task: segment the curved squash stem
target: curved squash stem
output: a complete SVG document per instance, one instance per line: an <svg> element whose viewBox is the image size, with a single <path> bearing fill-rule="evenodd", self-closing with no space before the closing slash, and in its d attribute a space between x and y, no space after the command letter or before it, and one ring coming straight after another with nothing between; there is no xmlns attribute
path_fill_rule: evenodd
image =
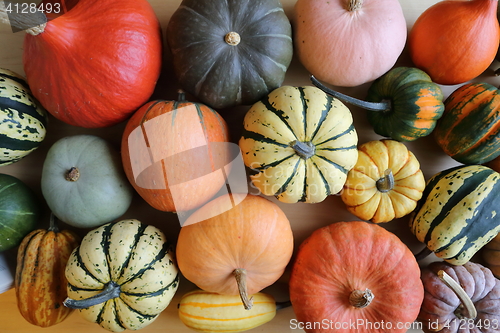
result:
<svg viewBox="0 0 500 333"><path fill-rule="evenodd" d="M414 255L416 261L419 261L424 259L430 255L434 252L427 247L424 247L420 252Z"/></svg>
<svg viewBox="0 0 500 333"><path fill-rule="evenodd" d="M374 297L373 293L368 289L364 289L366 290L353 290L349 296L349 301L352 306L356 308L362 308L366 307L370 304Z"/></svg>
<svg viewBox="0 0 500 333"><path fill-rule="evenodd" d="M311 75L310 79L315 86L320 89L327 94L332 96L338 99L343 102L348 103L367 110L374 111L388 111L391 109L391 105L390 101L386 100L379 102L371 102L360 100L356 98L346 95L331 89L327 87L320 82L312 75Z"/></svg>
<svg viewBox="0 0 500 333"><path fill-rule="evenodd" d="M47 18L45 14L41 11L37 11L34 13L18 13L13 9L11 13L8 13L6 8L9 4L13 6L11 2L3 0L4 1L0 1L0 23L6 24L11 26L11 27L20 31L24 30L27 34L28 33L32 35L37 35L43 32L46 26L47 22ZM26 27L32 27L27 29Z"/></svg>
<svg viewBox="0 0 500 333"><path fill-rule="evenodd" d="M58 226L56 222L56 218L54 214L51 211L49 221L49 226L48 231L51 231L58 234L59 230Z"/></svg>
<svg viewBox="0 0 500 333"><path fill-rule="evenodd" d="M288 301L278 302L276 302L276 310L279 310L292 306L291 302L289 299Z"/></svg>
<svg viewBox="0 0 500 333"><path fill-rule="evenodd" d="M378 191L385 193L391 191L394 187L395 182L394 177L394 176L391 169L387 169L386 171L385 169L384 177L381 178L376 181L376 186Z"/></svg>
<svg viewBox="0 0 500 333"><path fill-rule="evenodd" d="M250 310L252 308L253 304L253 298L252 296L249 300L248 295L248 294L246 282L246 270L241 268L238 268L233 271L233 275L235 276L238 287L240 297L246 310Z"/></svg>
<svg viewBox="0 0 500 333"><path fill-rule="evenodd" d="M307 159L315 155L315 146L310 142L303 142L296 140L295 140L290 143L290 145L295 151L298 155L304 159Z"/></svg>
<svg viewBox="0 0 500 333"><path fill-rule="evenodd" d="M114 298L119 297L121 292L120 287L116 282L110 281L100 293L86 299L76 300L72 299L68 297L63 303L63 305L69 308L74 309L83 309L88 308L95 305L103 303Z"/></svg>
<svg viewBox="0 0 500 333"><path fill-rule="evenodd" d="M438 277L450 288L453 290L465 308L468 316L465 318L474 319L477 317L477 311L471 299L457 281L456 281L449 275L443 270L439 270L437 273Z"/></svg>

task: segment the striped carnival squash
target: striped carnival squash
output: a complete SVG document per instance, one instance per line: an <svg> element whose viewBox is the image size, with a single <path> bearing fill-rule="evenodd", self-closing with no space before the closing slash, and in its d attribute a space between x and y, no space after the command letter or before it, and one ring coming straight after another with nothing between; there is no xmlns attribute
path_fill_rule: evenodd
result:
<svg viewBox="0 0 500 333"><path fill-rule="evenodd" d="M396 67L374 81L368 89L366 100L360 100L340 93L326 87L316 79L312 78L313 83L322 90L344 102L352 104L367 110L368 120L377 134L399 141L412 141L428 135L434 130L437 121L444 113L443 94L440 86L433 82L429 76L422 70L410 67Z"/></svg>
<svg viewBox="0 0 500 333"><path fill-rule="evenodd" d="M196 331L213 333L220 332L240 332L254 328L264 324L270 321L275 317L277 308L282 305L276 303L274 297L268 294L261 292L251 295L253 299L253 307L247 311L244 307L241 300L238 295L224 295L197 289L197 290L191 291L182 296L178 306L178 312L180 320L188 327Z"/></svg>
<svg viewBox="0 0 500 333"><path fill-rule="evenodd" d="M500 155L500 94L498 88L488 83L475 82L463 85L452 92L445 101L445 111L438 123L434 132L436 141L443 151L457 161L464 164L482 164L491 161Z"/></svg>
<svg viewBox="0 0 500 333"><path fill-rule="evenodd" d="M274 196L280 201L290 203L300 202L313 203L321 202L329 195L339 192L345 183L348 171L355 165L358 155L357 144L358 138L350 111L343 103L312 86L295 87L283 85L252 106L244 117L244 128L239 143L245 165L255 172L251 176L252 184L265 195Z"/></svg>
<svg viewBox="0 0 500 333"><path fill-rule="evenodd" d="M35 193L21 180L13 176L5 174L0 174L0 252L11 249L19 245L25 236L35 229L39 220L41 213L41 206Z"/></svg>
<svg viewBox="0 0 500 333"><path fill-rule="evenodd" d="M377 223L383 223L405 216L413 211L422 195L425 185L424 175L420 169L420 163L412 152L408 150L403 143L393 140L384 139L366 142L358 147L359 155L357 163L348 174L346 183L341 193L341 199L346 205L348 210L359 218Z"/></svg>
<svg viewBox="0 0 500 333"><path fill-rule="evenodd" d="M76 234L68 230L59 230L55 221L55 216L51 214L49 229L38 229L33 231L24 238L18 249L15 279L15 288L18 308L22 316L31 324L42 327L48 327L62 322L73 310L62 305L67 296L67 281L65 275L65 268L70 255L79 244L80 239Z"/></svg>
<svg viewBox="0 0 500 333"><path fill-rule="evenodd" d="M41 105L33 96L25 79L19 75L9 70L0 68L0 166L13 163L21 159L39 147L46 135L47 117L47 113Z"/></svg>
<svg viewBox="0 0 500 333"><path fill-rule="evenodd" d="M212 198L226 181L221 173L215 172L225 165L227 153L236 144L229 143L229 132L225 121L215 110L201 103L188 102L184 99L185 95L181 92L177 101L157 100L147 103L137 111L128 122L123 133L121 145L123 167L129 181L144 200L156 209L169 212L181 212L197 208Z"/></svg>
<svg viewBox="0 0 500 333"><path fill-rule="evenodd" d="M181 86L187 91L209 106L218 109L226 108L242 104L251 105L282 84L291 61L293 52L291 24L279 0L228 0L224 1L210 0L183 0L169 21L167 29L167 42L172 54L173 68Z"/></svg>
<svg viewBox="0 0 500 333"><path fill-rule="evenodd" d="M126 329L137 330L149 325L168 306L178 287L179 275L174 256L164 234L156 227L131 219L107 224L91 231L84 236L80 246L73 251L66 266L65 274L68 281L68 297L64 303L67 307L79 309L81 315L88 321L97 323L103 328L113 332L119 332Z"/></svg>
<svg viewBox="0 0 500 333"><path fill-rule="evenodd" d="M428 181L422 197L410 220L410 229L419 241L425 244L428 251L432 251L438 257L454 265L461 265L469 261L475 253L491 240L500 230L500 218L498 200L500 196L500 174L487 167L478 165L460 166L439 172Z"/></svg>

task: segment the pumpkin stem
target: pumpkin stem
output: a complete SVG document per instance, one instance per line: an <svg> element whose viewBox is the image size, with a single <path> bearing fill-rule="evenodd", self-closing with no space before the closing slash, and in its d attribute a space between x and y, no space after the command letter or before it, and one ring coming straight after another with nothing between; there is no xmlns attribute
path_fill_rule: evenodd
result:
<svg viewBox="0 0 500 333"><path fill-rule="evenodd" d="M356 308L363 308L369 305L372 301L374 297L373 293L368 289L364 289L366 290L353 290L349 296L349 301L352 306Z"/></svg>
<svg viewBox="0 0 500 333"><path fill-rule="evenodd" d="M104 289L100 293L86 299L76 300L69 298L69 297L64 300L63 305L69 308L74 309L84 309L96 305L103 303L114 298L119 297L121 292L120 287L116 282L112 281L106 284Z"/></svg>
<svg viewBox="0 0 500 333"><path fill-rule="evenodd" d="M458 317L462 317L470 319L475 319L477 316L477 311L472 301L468 295L460 285L460 284L444 271L440 269L437 273L438 277L450 288L452 289L460 300L462 304L465 308L467 313L465 317L461 311L455 313ZM458 310L461 308L457 309Z"/></svg>
<svg viewBox="0 0 500 333"><path fill-rule="evenodd" d="M386 171L385 169L384 177L381 178L376 181L376 186L379 191L385 193L391 191L393 188L395 183L394 176L391 169L387 169Z"/></svg>
<svg viewBox="0 0 500 333"><path fill-rule="evenodd" d="M315 155L315 146L310 142L303 142L296 140L295 140L290 143L290 145L295 151L298 155L304 159L307 159Z"/></svg>
<svg viewBox="0 0 500 333"><path fill-rule="evenodd" d="M288 301L278 302L276 302L276 310L279 310L292 306L291 302L289 299Z"/></svg>
<svg viewBox="0 0 500 333"><path fill-rule="evenodd" d="M416 261L419 261L424 259L430 255L434 252L427 247L424 247L420 252L414 255Z"/></svg>
<svg viewBox="0 0 500 333"><path fill-rule="evenodd" d="M49 221L49 226L48 231L51 231L58 234L59 230L58 226L56 222L56 218L54 214L51 211Z"/></svg>
<svg viewBox="0 0 500 333"><path fill-rule="evenodd" d="M68 181L74 182L78 180L80 176L80 175L79 171L77 167L72 167L66 172L65 177L65 179Z"/></svg>
<svg viewBox="0 0 500 333"><path fill-rule="evenodd" d="M349 11L353 11L357 10L361 8L363 4L363 0L350 0L348 3L347 10Z"/></svg>
<svg viewBox="0 0 500 333"><path fill-rule="evenodd" d="M184 90L180 89L177 91L178 95L178 102L185 102L186 100L185 95L186 95Z"/></svg>
<svg viewBox="0 0 500 333"><path fill-rule="evenodd" d="M249 300L248 295L248 294L246 282L246 270L241 268L240 268L233 270L233 275L235 276L238 287L240 297L246 310L250 310L252 308L253 304L253 298L252 296Z"/></svg>
<svg viewBox="0 0 500 333"><path fill-rule="evenodd" d="M389 111L391 108L391 104L389 100L385 100L380 102L371 102L360 100L356 98L349 96L333 90L327 87L318 81L315 77L311 75L311 80L313 84L327 94L332 96L338 99L343 102L348 103L367 110L374 111Z"/></svg>
<svg viewBox="0 0 500 333"><path fill-rule="evenodd" d="M18 12L16 8L16 4L3 0L5 1L0 1L0 23L6 24L19 31L24 31L32 35L37 35L43 32L46 26L47 22L47 17L42 11L38 11L26 13ZM11 6L9 13L7 10L7 6Z"/></svg>
<svg viewBox="0 0 500 333"><path fill-rule="evenodd" d="M224 40L227 44L234 46L238 45L240 43L241 39L240 35L236 32L230 32L225 35Z"/></svg>

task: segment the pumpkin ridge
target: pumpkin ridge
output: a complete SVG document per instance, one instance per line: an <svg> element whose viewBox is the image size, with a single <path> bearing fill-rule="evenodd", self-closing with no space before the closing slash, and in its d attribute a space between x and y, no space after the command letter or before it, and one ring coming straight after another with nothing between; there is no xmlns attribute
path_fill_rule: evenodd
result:
<svg viewBox="0 0 500 333"><path fill-rule="evenodd" d="M282 143L275 140L271 138L265 136L260 133L253 132L246 129L243 129L242 133L242 137L246 139L251 139L255 141L260 141L274 145L276 145L283 148L288 148L290 144L286 143Z"/></svg>
<svg viewBox="0 0 500 333"><path fill-rule="evenodd" d="M267 98L263 98L260 102L263 104L266 109L266 111L269 111L277 116L285 125L289 130L296 140L300 140L295 133L293 129L287 120L288 119L291 117L285 112L283 110L279 110L273 106L272 105L270 101L270 97L268 94Z"/></svg>
<svg viewBox="0 0 500 333"><path fill-rule="evenodd" d="M264 164L260 164L262 165L258 167L252 166L252 170L257 171L261 171L265 170L269 168L275 167L281 164L282 163L287 161L287 160L296 156L295 154L290 154L290 155L280 160L272 162L273 163Z"/></svg>
<svg viewBox="0 0 500 333"><path fill-rule="evenodd" d="M280 195L285 192L288 187L288 186L293 179L297 176L297 172L301 163L303 160L302 158L298 158L293 170L290 174L290 175L285 181L281 187L274 193L274 196L276 196Z"/></svg>
<svg viewBox="0 0 500 333"><path fill-rule="evenodd" d="M158 252L154 259L142 268L135 273L132 277L122 283L122 285L132 280L140 278L145 272L151 269L154 269L154 265L158 262L162 260L169 252L170 248L170 244L167 243L169 242L164 242L163 245L162 249Z"/></svg>
<svg viewBox="0 0 500 333"><path fill-rule="evenodd" d="M116 277L116 281L120 280L123 276L125 269L129 265L132 255L136 249L140 239L143 236L146 229L148 225L144 224L140 224L136 233L134 233L133 238L134 236L134 241L130 249L130 251L128 251L128 255L122 263L121 266L120 271Z"/></svg>
<svg viewBox="0 0 500 333"><path fill-rule="evenodd" d="M326 94L325 98L326 98L325 108L323 109L322 109L320 118L313 133L312 132L311 137L310 141L312 142L315 141L315 138L317 134L323 125L328 115L332 108L333 96Z"/></svg>
<svg viewBox="0 0 500 333"><path fill-rule="evenodd" d="M328 195L331 195L331 189L326 178L321 169L316 163L314 160L315 159L310 159L305 163L307 164L310 160L311 162L309 163L313 163L314 167L318 170L318 174L319 174L323 183L325 189L325 193Z"/></svg>
<svg viewBox="0 0 500 333"><path fill-rule="evenodd" d="M353 124L351 124L347 129L342 132L319 143L315 143L315 146L319 146L331 141L333 141L351 132L355 131L355 128Z"/></svg>
<svg viewBox="0 0 500 333"><path fill-rule="evenodd" d="M92 278L97 282L98 282L103 285L104 285L108 282L104 282L102 281L97 277L91 273L84 263L80 253L81 245L80 247L79 245L78 250L75 251L75 258L78 264L77 265L84 271L86 275Z"/></svg>

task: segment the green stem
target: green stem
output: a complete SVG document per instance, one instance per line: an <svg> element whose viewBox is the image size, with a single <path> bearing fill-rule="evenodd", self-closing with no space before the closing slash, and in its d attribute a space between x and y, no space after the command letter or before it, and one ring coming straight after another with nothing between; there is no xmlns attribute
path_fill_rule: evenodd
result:
<svg viewBox="0 0 500 333"><path fill-rule="evenodd" d="M95 305L103 303L114 298L119 297L121 292L120 287L116 282L110 281L100 293L86 299L79 300L75 300L68 298L63 302L64 306L74 309L83 309L88 308Z"/></svg>
<svg viewBox="0 0 500 333"><path fill-rule="evenodd" d="M430 255L434 252L427 247L425 247L418 253L414 255L416 261L419 261L424 259Z"/></svg>
<svg viewBox="0 0 500 333"><path fill-rule="evenodd" d="M332 96L338 99L343 102L371 111L388 111L391 109L391 105L390 101L386 100L379 102L371 102L360 100L356 98L346 95L331 89L327 87L318 81L315 77L311 75L311 80L313 84L327 94Z"/></svg>
<svg viewBox="0 0 500 333"><path fill-rule="evenodd" d="M49 221L49 226L48 231L51 231L57 233L59 232L59 230L58 226L56 222L56 218L54 214L51 211Z"/></svg>
<svg viewBox="0 0 500 333"><path fill-rule="evenodd" d="M286 301L280 302L276 302L276 310L280 310L291 306L292 305L290 300Z"/></svg>
<svg viewBox="0 0 500 333"><path fill-rule="evenodd" d="M307 159L315 155L315 146L310 142L303 142L296 140L295 140L290 143L290 145L295 151L298 155L304 159Z"/></svg>
<svg viewBox="0 0 500 333"><path fill-rule="evenodd" d="M394 187L395 182L393 174L391 169L387 169L384 174L384 177L383 177L376 181L376 186L379 192L385 193L391 191Z"/></svg>

